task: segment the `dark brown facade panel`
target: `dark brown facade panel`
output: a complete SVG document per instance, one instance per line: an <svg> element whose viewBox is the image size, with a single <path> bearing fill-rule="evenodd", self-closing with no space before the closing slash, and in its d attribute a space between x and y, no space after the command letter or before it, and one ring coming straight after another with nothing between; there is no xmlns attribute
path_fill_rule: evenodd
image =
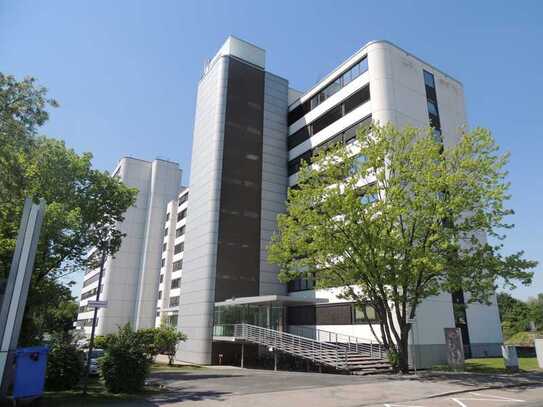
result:
<svg viewBox="0 0 543 407"><path fill-rule="evenodd" d="M215 293L215 301L222 301L233 297L254 296L259 295L260 235L263 127L264 81L264 72L254 67L233 58L229 58L224 137L223 161L221 187Z"/></svg>
<svg viewBox="0 0 543 407"><path fill-rule="evenodd" d="M287 325L351 325L353 320L352 315L352 303L340 303L338 304L323 304L315 306L289 306L287 312Z"/></svg>

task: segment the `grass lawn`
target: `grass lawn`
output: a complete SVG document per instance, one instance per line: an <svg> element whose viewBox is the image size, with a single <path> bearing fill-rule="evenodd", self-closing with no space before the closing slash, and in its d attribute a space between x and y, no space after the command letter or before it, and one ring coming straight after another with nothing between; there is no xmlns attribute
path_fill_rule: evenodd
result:
<svg viewBox="0 0 543 407"><path fill-rule="evenodd" d="M81 406L102 406L114 404L127 405L137 405L139 400L143 402L144 397L159 393L162 391L155 387L145 387L143 392L138 394L114 394L107 392L103 383L98 377L90 377L88 385L88 393L85 398L82 394L82 384L73 390L61 391L46 391L44 397L42 405L48 407Z"/></svg>
<svg viewBox="0 0 543 407"><path fill-rule="evenodd" d="M507 373L504 363L503 358L479 358L466 360L464 371L468 372L489 373ZM519 357L519 368L521 372L542 371L538 367L537 359L534 357ZM435 371L452 371L447 365L436 365L431 369Z"/></svg>

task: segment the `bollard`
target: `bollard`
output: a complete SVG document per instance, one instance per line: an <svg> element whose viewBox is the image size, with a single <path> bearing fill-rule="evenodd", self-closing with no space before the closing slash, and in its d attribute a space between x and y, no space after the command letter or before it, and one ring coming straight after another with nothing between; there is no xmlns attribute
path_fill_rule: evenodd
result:
<svg viewBox="0 0 543 407"><path fill-rule="evenodd" d="M504 364L507 371L514 372L518 372L519 368L517 352L515 346L509 345L502 345L502 353L504 360Z"/></svg>
<svg viewBox="0 0 543 407"><path fill-rule="evenodd" d="M534 341L539 368L543 369L543 337L536 337Z"/></svg>

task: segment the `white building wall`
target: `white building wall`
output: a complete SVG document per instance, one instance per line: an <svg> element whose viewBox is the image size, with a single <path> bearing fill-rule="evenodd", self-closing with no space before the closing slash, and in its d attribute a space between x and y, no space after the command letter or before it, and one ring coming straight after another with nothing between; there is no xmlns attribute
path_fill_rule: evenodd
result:
<svg viewBox="0 0 543 407"><path fill-rule="evenodd" d="M182 343L176 356L177 359L196 363L211 363L211 336L213 316L215 274L217 255L217 246L224 126L228 64L228 58L220 57L215 60L199 83L196 106L191 169L191 176L189 185L190 195L186 231L185 255L181 287L178 328L188 336L188 340Z"/></svg>
<svg viewBox="0 0 543 407"><path fill-rule="evenodd" d="M165 220L166 208L168 202L175 198L181 182L181 172L177 164L156 159L152 164L152 170L150 182L150 189L145 227L145 235L142 253L140 273L138 281L134 322L135 329L149 328L154 326L156 315L157 290L162 258L162 243L164 232L163 225Z"/></svg>
<svg viewBox="0 0 543 407"><path fill-rule="evenodd" d="M166 204L178 188L182 172L175 163L158 160L151 162L129 157L121 158L114 173L127 185L139 189L135 204L126 211L124 221L119 224L119 229L125 234L119 251L106 261L102 292L99 299L108 301L108 307L100 309L98 313L98 321L96 333L100 335L116 332L118 327L130 322L134 325L136 316L136 304L138 296L138 289L142 276L146 280L144 270L156 274L155 282L156 286L148 286L142 294L156 296L158 284L158 270L160 266L160 250L157 246L157 239L146 239L147 230L150 234L156 229L161 229ZM96 287L99 283L95 282L81 290L82 295ZM92 311L78 315L78 320L92 317ZM80 306L86 305L88 301L96 298L94 296L81 301ZM141 268L145 257L148 268ZM175 185L168 195L167 186ZM90 335L90 327L85 327L85 332ZM85 280L93 276L94 272L85 276ZM152 211L153 215L149 217L150 208L158 208ZM154 321L154 303L153 310L151 326ZM151 218L153 224L147 228ZM156 188L152 188L153 181Z"/></svg>

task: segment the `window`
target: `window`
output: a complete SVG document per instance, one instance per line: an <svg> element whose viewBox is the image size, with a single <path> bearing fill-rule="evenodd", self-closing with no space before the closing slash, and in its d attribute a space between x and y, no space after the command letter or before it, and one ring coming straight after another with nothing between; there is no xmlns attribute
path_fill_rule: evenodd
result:
<svg viewBox="0 0 543 407"><path fill-rule="evenodd" d="M84 281L83 286L84 287L85 287L99 280L100 273L98 273L88 279Z"/></svg>
<svg viewBox="0 0 543 407"><path fill-rule="evenodd" d="M358 154L354 159L351 168L351 173L353 174L357 173L358 170L367 160L366 156L362 155L363 154Z"/></svg>
<svg viewBox="0 0 543 407"><path fill-rule="evenodd" d="M288 113L288 125L292 124L301 118L307 113L329 98L336 93L342 88L347 85L363 73L368 70L368 63L367 58L365 55L363 58L321 90L320 92L315 95L309 100L299 105Z"/></svg>
<svg viewBox="0 0 543 407"><path fill-rule="evenodd" d="M309 150L289 161L288 166L288 176L292 175L298 172L302 161L310 162L312 156L321 151L338 142L347 144L354 141L358 130L371 125L372 121L371 114L359 122L332 137L310 150Z"/></svg>
<svg viewBox="0 0 543 407"><path fill-rule="evenodd" d="M432 101L428 100L427 103L429 114L432 114L436 116L438 115L437 107L435 103Z"/></svg>
<svg viewBox="0 0 543 407"><path fill-rule="evenodd" d="M434 75L426 70L423 70L423 74L425 86L427 101L427 105L429 121L430 126L434 128L434 136L435 140L441 143L443 142L442 138L440 118L437 100L437 96L436 92Z"/></svg>
<svg viewBox="0 0 543 407"><path fill-rule="evenodd" d="M176 230L176 238L181 236L184 235L185 231L185 227L184 225L182 226L177 229Z"/></svg>
<svg viewBox="0 0 543 407"><path fill-rule="evenodd" d="M184 209L184 210L179 213L178 212L177 219L178 222L186 217L187 213L187 209Z"/></svg>
<svg viewBox="0 0 543 407"><path fill-rule="evenodd" d="M425 85L430 87L435 88L435 84L434 75L431 73L425 70L423 70L424 79Z"/></svg>
<svg viewBox="0 0 543 407"><path fill-rule="evenodd" d="M162 297L162 291L159 291L158 294L158 299L160 300Z"/></svg>
<svg viewBox="0 0 543 407"><path fill-rule="evenodd" d="M161 267L164 267L165 263L165 258L162 258L161 261Z"/></svg>
<svg viewBox="0 0 543 407"><path fill-rule="evenodd" d="M96 295L97 293L97 288L95 288L91 290L81 294L81 300L83 300ZM102 284L100 291L101 292L103 292L103 286Z"/></svg>
<svg viewBox="0 0 543 407"><path fill-rule="evenodd" d="M288 145L288 149L291 149L297 145L301 144L303 142L311 137L311 126L305 126L287 138Z"/></svg>
<svg viewBox="0 0 543 407"><path fill-rule="evenodd" d="M433 131L433 135L435 140L440 143L443 143L442 134L441 135L441 130L434 128Z"/></svg>
<svg viewBox="0 0 543 407"><path fill-rule="evenodd" d="M169 221L170 217L170 213L168 212L167 211L166 217L166 221Z"/></svg>
<svg viewBox="0 0 543 407"><path fill-rule="evenodd" d="M170 229L166 228L165 228L164 232L164 236L167 236L168 234L168 230Z"/></svg>
<svg viewBox="0 0 543 407"><path fill-rule="evenodd" d="M178 319L178 314L172 314L174 315L169 315L167 318L167 323L168 325L173 327L177 327Z"/></svg>
<svg viewBox="0 0 543 407"><path fill-rule="evenodd" d="M189 193L188 192L186 193L179 198L178 202L178 206L182 205L182 204L188 200L188 195Z"/></svg>
<svg viewBox="0 0 543 407"><path fill-rule="evenodd" d="M163 243L162 250L164 253L166 251L167 247L167 243Z"/></svg>
<svg viewBox="0 0 543 407"><path fill-rule="evenodd" d="M177 278L171 281L171 289L179 288L180 284L180 278Z"/></svg>
<svg viewBox="0 0 543 407"><path fill-rule="evenodd" d="M294 292L298 291L311 290L314 288L314 284L315 284L314 278L302 277L288 282L287 287L288 292Z"/></svg>
<svg viewBox="0 0 543 407"><path fill-rule="evenodd" d="M180 305L179 304L179 296L174 296L176 297L170 297L169 306L171 307Z"/></svg>
<svg viewBox="0 0 543 407"><path fill-rule="evenodd" d="M162 283L164 280L164 274L160 274L160 278L159 283Z"/></svg>
<svg viewBox="0 0 543 407"><path fill-rule="evenodd" d="M172 268L172 271L177 271L182 269L183 261L184 260L174 261Z"/></svg>
<svg viewBox="0 0 543 407"><path fill-rule="evenodd" d="M180 244L175 245L174 250L174 254L177 254L183 251L184 249L184 242L178 243Z"/></svg>
<svg viewBox="0 0 543 407"><path fill-rule="evenodd" d="M310 124L301 128L287 138L287 144L289 150L295 147L319 132L355 109L370 100L370 89L368 84L348 97L345 101L334 107L319 117Z"/></svg>
<svg viewBox="0 0 543 407"><path fill-rule="evenodd" d="M330 97L334 94L341 89L341 78L338 78L333 82L329 85L326 88L323 92L324 96L325 94L325 99L329 98Z"/></svg>
<svg viewBox="0 0 543 407"><path fill-rule="evenodd" d="M344 114L347 114L352 111L359 106L360 106L370 99L369 87L364 87L349 97L344 103Z"/></svg>
<svg viewBox="0 0 543 407"><path fill-rule="evenodd" d="M370 305L362 305L353 304L353 324L366 324L371 321L372 322L378 321L377 315L375 309ZM366 314L364 314L364 309L365 311ZM366 317L367 314L367 319Z"/></svg>
<svg viewBox="0 0 543 407"><path fill-rule="evenodd" d="M362 204L364 205L368 205L373 203L379 200L379 196L377 194L371 193L367 193L365 189L365 188L363 188L360 193L359 199ZM367 186L365 187L372 187L376 184L371 184Z"/></svg>
<svg viewBox="0 0 543 407"><path fill-rule="evenodd" d="M313 122L312 126L313 134L317 133L342 117L342 109L341 104L333 108L329 111L321 116Z"/></svg>
<svg viewBox="0 0 543 407"><path fill-rule="evenodd" d="M311 102L307 101L303 103L302 103L288 113L288 123L289 125L297 121L298 120L311 110L310 103Z"/></svg>

